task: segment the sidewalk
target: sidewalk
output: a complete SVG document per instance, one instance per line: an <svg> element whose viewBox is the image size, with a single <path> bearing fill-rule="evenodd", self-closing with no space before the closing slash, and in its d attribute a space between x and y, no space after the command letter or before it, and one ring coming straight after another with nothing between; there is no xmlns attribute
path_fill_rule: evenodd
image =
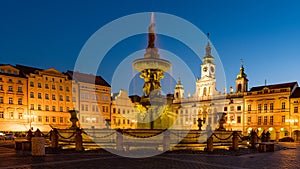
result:
<svg viewBox="0 0 300 169"><path fill-rule="evenodd" d="M136 169L141 168L145 169L176 168L183 168L187 169L194 168L207 168L211 169L232 168L240 169L241 168L270 168L274 169L281 168L294 168L292 169L300 168L300 148L299 144L282 144L287 147L287 149L274 152L275 153L257 153L238 156L214 154L200 154L178 153L169 153L147 158L136 159L117 156L109 153L87 152L77 153L73 152L54 154L47 154L43 157L32 157L29 152L16 151L12 148L8 148L4 145L0 143L0 158L2 159L0 163L0 168L68 168L94 168L109 169L134 168Z"/></svg>

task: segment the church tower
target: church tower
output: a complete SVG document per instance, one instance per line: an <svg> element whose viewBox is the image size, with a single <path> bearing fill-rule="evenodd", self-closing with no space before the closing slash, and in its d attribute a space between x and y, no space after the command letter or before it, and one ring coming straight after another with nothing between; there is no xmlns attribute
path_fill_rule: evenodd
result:
<svg viewBox="0 0 300 169"><path fill-rule="evenodd" d="M208 42L206 46L206 51L204 59L203 57L203 62L201 66L201 77L196 83L196 97L200 97L211 96L217 93L216 88L215 69L214 59L215 59L212 55L212 48L210 44L209 35L208 33Z"/></svg>
<svg viewBox="0 0 300 169"><path fill-rule="evenodd" d="M180 100L184 98L184 88L182 84L181 85L181 80L179 76L178 81L175 87L174 92L174 96L175 100Z"/></svg>
<svg viewBox="0 0 300 169"><path fill-rule="evenodd" d="M248 81L247 76L244 72L243 62L241 65L240 72L237 76L236 81L236 93L245 92L249 91L248 90Z"/></svg>

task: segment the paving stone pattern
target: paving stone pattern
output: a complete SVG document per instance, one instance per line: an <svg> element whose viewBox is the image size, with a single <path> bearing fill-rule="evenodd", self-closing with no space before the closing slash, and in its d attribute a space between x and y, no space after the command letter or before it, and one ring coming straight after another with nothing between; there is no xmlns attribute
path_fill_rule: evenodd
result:
<svg viewBox="0 0 300 169"><path fill-rule="evenodd" d="M286 147L288 148L272 153L260 153L248 154L236 156L232 155L212 154L208 154L202 153L198 154L184 153L169 153L147 158L126 158L107 153L92 152L76 153L69 153L47 154L43 157L32 157L29 152L16 151L12 148L8 148L0 144L0 168L45 168L56 169L60 168L69 169L84 169L90 168L113 169L164 169L168 168L177 169L195 169L199 168L204 169L240 169L244 168L267 169L300 169L300 144L293 143L291 144L286 144L281 147Z"/></svg>

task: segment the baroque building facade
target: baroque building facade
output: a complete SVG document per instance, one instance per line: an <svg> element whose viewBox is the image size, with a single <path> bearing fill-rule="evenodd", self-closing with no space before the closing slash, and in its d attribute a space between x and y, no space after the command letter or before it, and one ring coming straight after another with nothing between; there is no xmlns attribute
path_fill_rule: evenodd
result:
<svg viewBox="0 0 300 169"><path fill-rule="evenodd" d="M111 89L110 85L100 76L96 76L89 74L80 73L80 72L67 71L66 73L72 81L72 99L74 108L72 108L78 112L79 123L79 127L87 129L87 128L92 129L96 129L105 128L110 120L111 96L110 98Z"/></svg>
<svg viewBox="0 0 300 169"><path fill-rule="evenodd" d="M1 64L0 67L0 130L6 129L9 131L20 131L29 129L28 122L29 119L27 107L28 103L27 102L27 79L21 71L15 67L11 65L7 64Z"/></svg>

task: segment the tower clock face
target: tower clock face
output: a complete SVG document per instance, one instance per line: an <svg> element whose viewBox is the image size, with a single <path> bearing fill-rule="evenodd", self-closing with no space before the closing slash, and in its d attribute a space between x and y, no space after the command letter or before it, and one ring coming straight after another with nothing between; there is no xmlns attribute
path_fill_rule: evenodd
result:
<svg viewBox="0 0 300 169"><path fill-rule="evenodd" d="M215 70L213 66L211 66L210 69L210 70L213 74Z"/></svg>
<svg viewBox="0 0 300 169"><path fill-rule="evenodd" d="M204 73L205 72L207 71L207 67L205 66L203 69Z"/></svg>

